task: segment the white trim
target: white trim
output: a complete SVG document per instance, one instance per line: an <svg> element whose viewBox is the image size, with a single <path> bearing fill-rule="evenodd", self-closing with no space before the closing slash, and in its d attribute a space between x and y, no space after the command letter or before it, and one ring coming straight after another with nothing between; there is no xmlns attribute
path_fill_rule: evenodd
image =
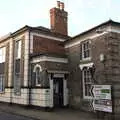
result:
<svg viewBox="0 0 120 120"><path fill-rule="evenodd" d="M52 108L54 106L53 97L54 96L53 93L54 95L53 90L53 80L51 78L51 74L49 74L49 78L50 86L50 107Z"/></svg>
<svg viewBox="0 0 120 120"><path fill-rule="evenodd" d="M24 45L25 43L24 56L24 86L27 86L28 84L28 74L29 68L28 70L29 66L29 32L27 32L29 31L25 32L25 41Z"/></svg>
<svg viewBox="0 0 120 120"><path fill-rule="evenodd" d="M118 29L112 28L111 32L120 33L120 29Z"/></svg>
<svg viewBox="0 0 120 120"><path fill-rule="evenodd" d="M63 96L64 100L63 99L64 103L64 106L68 105L68 98L69 100L68 95L68 91L67 84L67 80L63 79L63 94L64 98Z"/></svg>
<svg viewBox="0 0 120 120"><path fill-rule="evenodd" d="M63 41L63 42L67 39L57 38L59 37L54 37L49 35L45 35L41 33L36 33L32 32L31 35L34 36L34 35L37 36L50 39L53 40L59 41Z"/></svg>
<svg viewBox="0 0 120 120"><path fill-rule="evenodd" d="M11 32L5 35L0 37L0 41L4 40L5 39L6 39L11 36Z"/></svg>
<svg viewBox="0 0 120 120"><path fill-rule="evenodd" d="M92 56L85 58L81 58L83 59L79 61L89 61L93 58L90 57Z"/></svg>
<svg viewBox="0 0 120 120"><path fill-rule="evenodd" d="M36 68L39 67L40 68L40 72L42 72L42 69L40 65L38 64L36 64L33 70L33 72L36 72Z"/></svg>
<svg viewBox="0 0 120 120"><path fill-rule="evenodd" d="M64 78L64 74L56 73L52 76L55 77L60 78Z"/></svg>
<svg viewBox="0 0 120 120"><path fill-rule="evenodd" d="M89 68L93 66L95 64L93 63L88 63L84 64L80 64L79 66L82 71L84 67L88 67Z"/></svg>
<svg viewBox="0 0 120 120"><path fill-rule="evenodd" d="M46 71L49 73L58 73L63 74L61 73L68 74L70 73L67 71L59 71L51 70Z"/></svg>
<svg viewBox="0 0 120 120"><path fill-rule="evenodd" d="M31 60L31 63L36 63L44 61L56 62L63 63L68 63L68 59L66 58L60 58L52 57L44 56L40 57L41 56L34 58Z"/></svg>
<svg viewBox="0 0 120 120"><path fill-rule="evenodd" d="M65 48L69 48L79 44L84 41L88 39L94 39L95 38L103 35L107 33L105 32L104 32L100 34L96 34L86 37L83 38L85 39L79 39L79 36L78 39L75 43L73 40L73 43L69 43L65 45Z"/></svg>
<svg viewBox="0 0 120 120"><path fill-rule="evenodd" d="M117 28L113 26L107 26L106 28L100 29L102 30L100 34L96 33L95 32L90 35L86 36L83 38L78 38L80 37L74 39L79 39L75 41L75 40L70 43L68 43L65 45L65 49L66 48L72 47L81 43L81 42L86 40L87 39L93 39L97 37L101 36L109 32L111 32L120 33L120 28ZM87 35L87 34L86 33L86 35Z"/></svg>

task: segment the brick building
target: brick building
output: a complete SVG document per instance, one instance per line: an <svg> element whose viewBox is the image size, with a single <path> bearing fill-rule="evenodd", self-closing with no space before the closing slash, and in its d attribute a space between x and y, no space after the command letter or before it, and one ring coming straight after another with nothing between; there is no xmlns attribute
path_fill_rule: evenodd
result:
<svg viewBox="0 0 120 120"><path fill-rule="evenodd" d="M5 36L0 39L0 95L0 101L11 103L27 105L33 105L43 107L52 107L60 105L67 105L68 103L67 91L68 91L67 87L67 83L68 67L67 69L68 60L65 52L64 45L64 41L69 38L70 38L67 34L67 13L64 9L64 4L61 2L57 2L57 9L56 7L51 9L50 12L50 17L51 29L46 28L41 26L35 27L26 26L16 31ZM61 88L59 88L59 83L61 86ZM59 95L57 92L60 91Z"/></svg>
<svg viewBox="0 0 120 120"><path fill-rule="evenodd" d="M69 94L69 105L73 107L81 109L87 111L93 111L91 106L92 96L90 92L91 92L91 86L95 84L100 85L111 85L112 87L112 92L113 114L115 113L116 120L119 115L120 111L120 51L120 23L115 22L111 20L108 21L97 26L78 35L74 37L69 40L65 41L65 48L68 58L69 64L68 68L69 72L69 78L68 82ZM92 76L91 71L92 68L94 71L94 76Z"/></svg>
<svg viewBox="0 0 120 120"><path fill-rule="evenodd" d="M26 105L30 105L42 107L49 107L51 108L56 107L69 106L87 111L93 111L90 106L92 97L90 91L91 85L96 84L112 85L114 98L113 103L113 110L117 117L120 112L120 71L120 49L120 23L115 22L110 20L97 26L71 38L68 36L67 29L67 18L68 14L64 9L64 3L57 1L57 7L50 9L50 18L51 28L49 29L41 26L35 27L26 26L16 31L5 36L0 39L0 101L5 102ZM91 73L90 70L94 68L94 77Z"/></svg>

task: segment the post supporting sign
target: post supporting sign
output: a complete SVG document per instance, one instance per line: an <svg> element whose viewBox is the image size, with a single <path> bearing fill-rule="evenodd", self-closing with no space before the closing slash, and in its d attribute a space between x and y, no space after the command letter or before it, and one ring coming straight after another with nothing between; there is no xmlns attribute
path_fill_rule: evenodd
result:
<svg viewBox="0 0 120 120"><path fill-rule="evenodd" d="M93 92L93 100L94 98L93 103L94 110L96 110L106 112L110 112L111 114L112 110L112 104L111 89L111 85L93 85L92 94Z"/></svg>

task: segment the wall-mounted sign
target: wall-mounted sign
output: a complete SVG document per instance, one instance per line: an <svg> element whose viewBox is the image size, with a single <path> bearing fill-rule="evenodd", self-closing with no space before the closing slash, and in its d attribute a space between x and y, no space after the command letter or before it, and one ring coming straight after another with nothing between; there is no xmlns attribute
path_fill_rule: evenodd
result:
<svg viewBox="0 0 120 120"><path fill-rule="evenodd" d="M94 100L93 104L94 110L102 111L107 112L112 112L112 104L111 89L111 85L93 85L93 87L92 91Z"/></svg>

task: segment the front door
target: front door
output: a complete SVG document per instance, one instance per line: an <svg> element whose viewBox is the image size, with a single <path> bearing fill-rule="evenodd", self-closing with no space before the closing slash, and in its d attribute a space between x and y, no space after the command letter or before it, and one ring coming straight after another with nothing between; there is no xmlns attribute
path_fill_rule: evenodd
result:
<svg viewBox="0 0 120 120"><path fill-rule="evenodd" d="M57 107L62 107L63 105L63 78L54 78L53 83L54 97L54 106Z"/></svg>

